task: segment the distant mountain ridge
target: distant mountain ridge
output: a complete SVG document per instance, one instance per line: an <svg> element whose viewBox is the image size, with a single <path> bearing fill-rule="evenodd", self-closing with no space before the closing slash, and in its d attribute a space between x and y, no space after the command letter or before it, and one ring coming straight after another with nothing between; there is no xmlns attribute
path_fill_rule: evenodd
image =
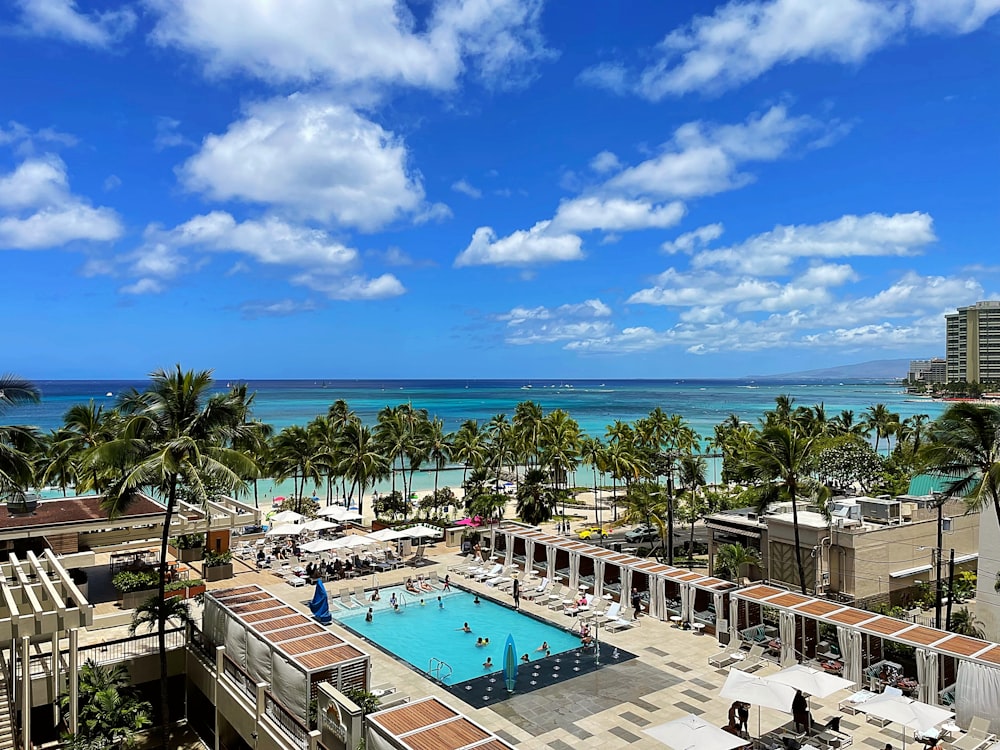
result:
<svg viewBox="0 0 1000 750"><path fill-rule="evenodd" d="M880 380L905 378L908 372L910 359L885 359L845 365L801 371L778 374L746 376L748 379L763 380L790 379L796 378L821 380L832 379L876 379Z"/></svg>

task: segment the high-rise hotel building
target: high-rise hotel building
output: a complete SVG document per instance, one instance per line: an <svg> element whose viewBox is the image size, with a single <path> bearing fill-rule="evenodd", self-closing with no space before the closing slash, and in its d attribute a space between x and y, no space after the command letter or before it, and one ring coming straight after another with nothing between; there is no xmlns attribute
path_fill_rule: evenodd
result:
<svg viewBox="0 0 1000 750"><path fill-rule="evenodd" d="M976 383L985 382L1000 382L1000 301L982 301L970 306L958 308L957 313L946 316L946 345L947 381Z"/></svg>

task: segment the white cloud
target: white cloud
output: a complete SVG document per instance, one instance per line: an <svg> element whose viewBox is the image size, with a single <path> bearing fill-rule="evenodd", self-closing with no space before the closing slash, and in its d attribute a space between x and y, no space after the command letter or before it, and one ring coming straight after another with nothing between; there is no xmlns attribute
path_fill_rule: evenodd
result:
<svg viewBox="0 0 1000 750"><path fill-rule="evenodd" d="M210 74L242 71L272 82L324 82L348 86L381 82L439 89L452 88L469 65L479 77L493 86L516 83L530 77L533 62L550 58L539 29L542 0L436 0L420 25L405 4L396 0L372 0L332 3L327 0L297 0L292 9L279 2L245 2L241 0L148 0L159 19L152 37L157 43L184 48L203 59Z"/></svg>
<svg viewBox="0 0 1000 750"><path fill-rule="evenodd" d="M803 140L806 135L819 132L828 133L831 126L806 116L790 116L785 105L775 105L762 114L751 115L745 122L731 125L719 125L697 121L682 125L656 156L622 171L607 182L604 189L632 195L640 194L657 198L686 198L710 195L744 186L753 180L752 175L739 172L740 164L751 161L770 161L782 157Z"/></svg>
<svg viewBox="0 0 1000 750"><path fill-rule="evenodd" d="M524 266L549 262L580 260L584 257L581 237L572 234L560 233L549 234L550 221L541 221L528 230L518 230L500 239L491 227L481 227L476 230L468 247L459 254L454 263L456 267L481 265Z"/></svg>
<svg viewBox="0 0 1000 750"><path fill-rule="evenodd" d="M661 246L664 251L671 254L679 252L689 253L706 246L721 236L725 230L721 222L700 227L692 231L678 236L675 240L666 242Z"/></svg>
<svg viewBox="0 0 1000 750"><path fill-rule="evenodd" d="M179 132L180 121L169 117L161 116L156 119L156 133L154 139L154 150L161 151L169 148L180 147L194 147L197 145Z"/></svg>
<svg viewBox="0 0 1000 750"><path fill-rule="evenodd" d="M603 336L613 330L613 325L606 319L612 315L611 308L597 298L578 303L571 303L552 308L541 306L531 308L517 307L495 318L506 323L504 336L507 343L515 345L525 345L566 341Z"/></svg>
<svg viewBox="0 0 1000 750"><path fill-rule="evenodd" d="M646 201L617 198L601 198L592 196L578 198L561 203L551 226L553 231L566 232L587 231L597 229L609 231L630 231L652 228L665 228L678 223L683 217L686 211L684 204L677 201L661 205L655 205Z"/></svg>
<svg viewBox="0 0 1000 750"><path fill-rule="evenodd" d="M0 249L14 249L31 250L58 247L74 241L111 241L121 236L123 229L117 214L109 208L91 206L82 198L71 193L65 164L57 156L49 155L24 160L9 174L0 174L0 208L11 212L6 215L0 214Z"/></svg>
<svg viewBox="0 0 1000 750"><path fill-rule="evenodd" d="M304 312L311 312L320 308L319 304L311 300L300 301L288 299L270 302L256 300L243 303L240 307L240 311L245 319L256 319L262 317L285 317Z"/></svg>
<svg viewBox="0 0 1000 750"><path fill-rule="evenodd" d="M621 168L621 164L617 156L613 153L609 151L602 151L595 156L591 161L589 165L592 170L600 174L615 171Z"/></svg>
<svg viewBox="0 0 1000 750"><path fill-rule="evenodd" d="M122 186L122 180L117 175L111 174L103 181L103 187L106 192L111 192L116 190Z"/></svg>
<svg viewBox="0 0 1000 750"><path fill-rule="evenodd" d="M249 105L243 119L231 124L226 133L206 137L199 152L183 165L179 174L187 189L203 192L215 200L238 200L278 207L291 215L371 231L423 207L424 192L418 177L409 174L407 149L398 137L349 108L322 97L296 94Z"/></svg>
<svg viewBox="0 0 1000 750"><path fill-rule="evenodd" d="M703 251L694 256L692 262L696 268L719 266L745 273L768 275L785 273L793 261L799 258L835 258L867 256L906 256L916 254L920 249L936 240L932 219L927 213L914 212L906 214L887 215L874 213L861 216L846 215L836 220L820 224L779 226L731 247Z"/></svg>
<svg viewBox="0 0 1000 750"><path fill-rule="evenodd" d="M43 128L39 130L34 130L16 121L10 121L6 128L0 126L0 145L11 145L18 154L25 157L33 156L43 143L46 150L54 146L75 146L78 141L76 137L70 134L59 132L52 128Z"/></svg>
<svg viewBox="0 0 1000 750"><path fill-rule="evenodd" d="M455 182L451 186L452 190L466 195L472 198L477 199L481 198L482 194L481 190L475 187L463 178Z"/></svg>
<svg viewBox="0 0 1000 750"><path fill-rule="evenodd" d="M149 278L141 278L133 283L121 287L119 291L124 294L135 295L158 294L164 291L164 287L159 281Z"/></svg>
<svg viewBox="0 0 1000 750"><path fill-rule="evenodd" d="M402 295L407 291L402 283L392 274L386 274L373 278L358 275L346 276L325 275L313 272L307 272L293 277L292 282L326 294L329 298L344 301L385 299Z"/></svg>
<svg viewBox="0 0 1000 750"><path fill-rule="evenodd" d="M14 0L21 10L20 31L35 36L57 38L94 47L107 47L124 37L135 26L136 16L132 8L124 7L114 11L82 13L78 10L75 0Z"/></svg>
<svg viewBox="0 0 1000 750"><path fill-rule="evenodd" d="M653 53L655 61L637 73L630 70L620 61L603 62L580 73L580 82L619 93L633 92L653 101L694 92L715 93L754 80L777 66L805 60L855 65L862 62L874 52L905 37L907 32L967 33L976 30L1000 10L999 0L839 0L835 3L812 0L735 0L717 8L713 14L695 16L687 26L669 31Z"/></svg>

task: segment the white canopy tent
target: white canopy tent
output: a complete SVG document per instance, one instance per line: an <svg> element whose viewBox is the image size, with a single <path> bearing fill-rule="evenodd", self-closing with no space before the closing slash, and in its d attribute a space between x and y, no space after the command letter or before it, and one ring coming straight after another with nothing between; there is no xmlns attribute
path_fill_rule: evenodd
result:
<svg viewBox="0 0 1000 750"><path fill-rule="evenodd" d="M708 723L696 716L689 714L683 718L643 730L650 736L676 750L733 750L747 744L747 740Z"/></svg>
<svg viewBox="0 0 1000 750"><path fill-rule="evenodd" d="M294 511L286 510L288 511L280 511L269 518L270 521L277 524L282 524L286 523L293 524L300 522L306 517Z"/></svg>
<svg viewBox="0 0 1000 750"><path fill-rule="evenodd" d="M302 525L288 524L280 524L267 530L265 536L296 536L302 533L303 529Z"/></svg>

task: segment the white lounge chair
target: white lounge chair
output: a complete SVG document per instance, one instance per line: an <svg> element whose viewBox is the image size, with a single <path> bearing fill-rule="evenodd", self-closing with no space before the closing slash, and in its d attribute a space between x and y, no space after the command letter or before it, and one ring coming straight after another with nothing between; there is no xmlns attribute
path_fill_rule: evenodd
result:
<svg viewBox="0 0 1000 750"><path fill-rule="evenodd" d="M596 619L599 624L604 624L618 619L621 613L621 602L613 602L608 609L603 615L597 617Z"/></svg>
<svg viewBox="0 0 1000 750"><path fill-rule="evenodd" d="M569 616L575 616L580 615L589 611L592 605L594 595L588 594L584 598L586 603L581 605L578 601L574 606L563 608L563 613Z"/></svg>
<svg viewBox="0 0 1000 750"><path fill-rule="evenodd" d="M729 646L722 652L716 654L708 659L709 665L714 667L723 668L737 661L741 661L745 658L744 653L738 642Z"/></svg>
<svg viewBox="0 0 1000 750"><path fill-rule="evenodd" d="M522 598L531 601L543 597L547 597L548 593L548 588L550 584L550 580L546 577L544 577L536 588L527 592L522 595Z"/></svg>
<svg viewBox="0 0 1000 750"><path fill-rule="evenodd" d="M616 631L621 629L630 628L639 624L631 609L627 613L604 624L605 629L611 631Z"/></svg>
<svg viewBox="0 0 1000 750"><path fill-rule="evenodd" d="M951 747L957 750L984 750L996 741L996 735L989 731L990 727L989 721L978 716L974 716L971 720L969 728L966 733L955 741L951 743Z"/></svg>
<svg viewBox="0 0 1000 750"><path fill-rule="evenodd" d="M557 604L561 607L563 600L563 586L559 583L555 583L551 589L549 595L545 599L546 602L550 607Z"/></svg>
<svg viewBox="0 0 1000 750"><path fill-rule="evenodd" d="M745 659L734 665L732 668L745 672L751 672L757 670L765 664L764 653L765 655L765 647L761 645L753 645L747 655Z"/></svg>
<svg viewBox="0 0 1000 750"><path fill-rule="evenodd" d="M351 594L349 588L342 588L339 593L339 601L342 606L349 609L361 606L357 604L351 599Z"/></svg>
<svg viewBox="0 0 1000 750"><path fill-rule="evenodd" d="M482 582L496 577L500 575L503 569L502 564L495 564L489 571L476 574L473 578L477 581Z"/></svg>

